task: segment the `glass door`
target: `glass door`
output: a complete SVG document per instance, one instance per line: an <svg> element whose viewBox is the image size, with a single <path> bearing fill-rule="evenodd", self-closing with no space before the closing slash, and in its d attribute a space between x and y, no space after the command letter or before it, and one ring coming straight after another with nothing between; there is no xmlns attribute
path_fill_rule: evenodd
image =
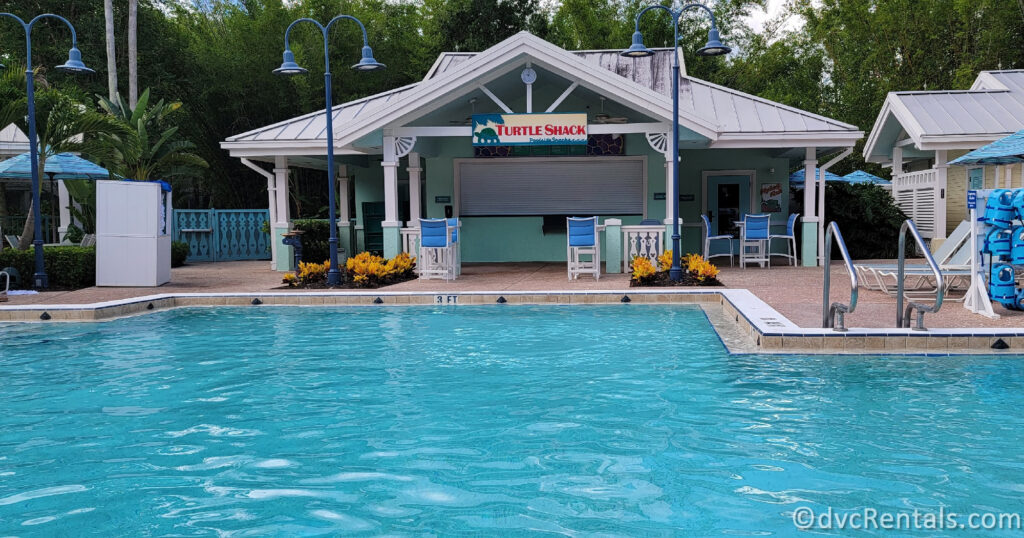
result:
<svg viewBox="0 0 1024 538"><path fill-rule="evenodd" d="M710 222L712 235L733 234L738 240L740 236L740 229L739 224L750 209L750 175L721 175L707 177L707 215Z"/></svg>

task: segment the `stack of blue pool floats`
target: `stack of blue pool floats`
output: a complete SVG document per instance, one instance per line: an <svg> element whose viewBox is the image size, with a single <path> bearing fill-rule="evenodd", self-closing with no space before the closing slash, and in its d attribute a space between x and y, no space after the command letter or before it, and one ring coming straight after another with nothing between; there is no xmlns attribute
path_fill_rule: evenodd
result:
<svg viewBox="0 0 1024 538"><path fill-rule="evenodd" d="M990 254L992 259L989 283L989 294L991 299L1012 310L1024 310L1024 289L1017 289L1014 265L1024 266L1024 227L1014 221L1024 221L1024 189L1009 190L1005 189L996 189L990 194L987 201L984 217L978 220L992 227L985 237L984 251Z"/></svg>

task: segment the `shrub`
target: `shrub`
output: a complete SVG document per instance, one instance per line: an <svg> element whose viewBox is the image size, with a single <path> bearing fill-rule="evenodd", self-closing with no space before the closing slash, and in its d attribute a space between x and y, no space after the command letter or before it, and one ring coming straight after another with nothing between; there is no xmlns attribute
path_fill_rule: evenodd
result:
<svg viewBox="0 0 1024 538"><path fill-rule="evenodd" d="M899 228L907 217L897 206L890 193L877 185L867 184L849 184L840 182L826 183L826 198L825 225L834 220L838 225L853 259L895 258L897 254ZM798 193L794 198L791 210L798 213L802 213L802 197ZM839 255L838 245L833 244L833 259L837 259Z"/></svg>
<svg viewBox="0 0 1024 538"><path fill-rule="evenodd" d="M171 267L179 267L184 265L189 255L191 254L190 247L187 243L180 241L172 241L171 246Z"/></svg>
<svg viewBox="0 0 1024 538"><path fill-rule="evenodd" d="M95 285L95 247L61 246L44 247L44 266L51 287L76 289ZM21 278L19 288L30 288L32 276L35 270L33 249L23 251L14 249L3 249L0 253L0 269L13 266L20 274Z"/></svg>
<svg viewBox="0 0 1024 538"><path fill-rule="evenodd" d="M669 276L673 251L667 250L657 257L656 264L646 257L637 256L632 259L630 286L717 286L722 284L716 279L720 270L697 254L691 254L681 257L682 278L678 281L672 281Z"/></svg>
<svg viewBox="0 0 1024 538"><path fill-rule="evenodd" d="M401 253L390 260L386 260L382 257L374 255L368 252L363 252L348 259L346 264L346 268L353 284L357 287L377 287L393 283L411 277L415 266L415 258L410 257L408 253Z"/></svg>
<svg viewBox="0 0 1024 538"><path fill-rule="evenodd" d="M327 220L315 219L300 219L294 221L293 228L304 232L302 236L302 244L303 250L302 261L314 263L329 259L329 248L330 228Z"/></svg>

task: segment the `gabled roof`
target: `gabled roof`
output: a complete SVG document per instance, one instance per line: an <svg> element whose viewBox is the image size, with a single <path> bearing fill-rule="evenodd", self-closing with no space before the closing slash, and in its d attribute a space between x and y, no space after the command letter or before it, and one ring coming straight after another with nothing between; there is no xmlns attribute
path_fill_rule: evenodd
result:
<svg viewBox="0 0 1024 538"><path fill-rule="evenodd" d="M680 81L680 110L682 114L701 118L710 124L717 125L720 133L780 133L837 131L857 131L856 126L711 83L695 77L683 74ZM653 56L642 58L621 57L620 50L600 50L570 51L576 56L671 99L671 79L672 48L655 48ZM425 81L458 67L478 53L442 53L426 76Z"/></svg>
<svg viewBox="0 0 1024 538"><path fill-rule="evenodd" d="M13 124L0 129L0 155L14 155L29 151L29 142L27 136Z"/></svg>
<svg viewBox="0 0 1024 538"><path fill-rule="evenodd" d="M891 160L892 146L904 136L913 142L913 147L923 151L941 149L972 149L1024 129L1024 70L982 71L970 90L889 92L865 145L864 154L868 161L886 163Z"/></svg>
<svg viewBox="0 0 1024 538"><path fill-rule="evenodd" d="M666 123L671 122L671 49L656 49L653 56L646 58L622 58L617 51L567 51L526 32L520 32L481 53L451 52L441 54L421 82L334 107L335 147L353 153L353 144L366 144L375 131L378 143L381 129L405 125L451 100L454 93L494 80L527 61L604 95L619 97L623 103L644 115ZM711 147L795 147L806 145L850 147L864 134L854 126L717 85L686 75L680 81L680 126L708 140ZM238 156L254 155L274 148L274 154L293 154L325 147L325 127L322 113L313 113L228 138L221 146Z"/></svg>

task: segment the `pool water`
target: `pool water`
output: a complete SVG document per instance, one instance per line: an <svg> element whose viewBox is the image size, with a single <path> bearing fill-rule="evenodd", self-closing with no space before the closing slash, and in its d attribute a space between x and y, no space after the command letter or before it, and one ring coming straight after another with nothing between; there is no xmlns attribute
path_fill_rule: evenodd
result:
<svg viewBox="0 0 1024 538"><path fill-rule="evenodd" d="M797 534L790 516L797 507L850 512L868 507L884 511L1024 512L1024 362L1008 358L863 357L729 355L698 308L665 305L495 306L443 307L182 309L96 324L0 325L0 534L36 535L330 535L361 531L374 534L592 534L642 535Z"/></svg>

